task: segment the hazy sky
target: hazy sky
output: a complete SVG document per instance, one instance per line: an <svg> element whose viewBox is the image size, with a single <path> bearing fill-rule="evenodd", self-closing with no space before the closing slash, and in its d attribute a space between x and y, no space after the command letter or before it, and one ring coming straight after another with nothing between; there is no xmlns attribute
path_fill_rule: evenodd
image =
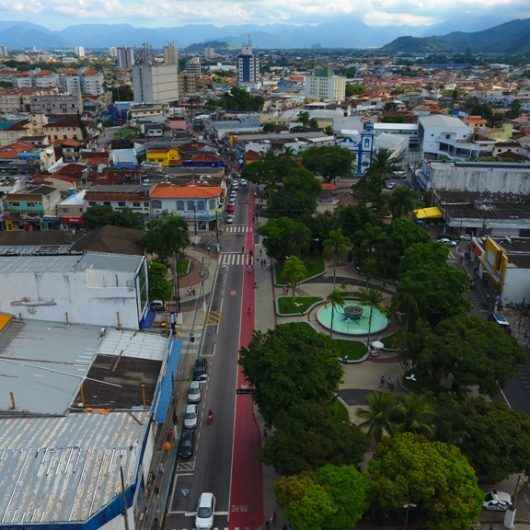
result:
<svg viewBox="0 0 530 530"><path fill-rule="evenodd" d="M515 18L530 18L530 0L148 0L0 0L0 20L23 20L57 28L78 23L99 22L106 23L129 22L135 25L164 26L188 23L212 23L223 25L253 23L261 25L280 22L291 23L315 23L327 19L355 15L371 26L391 25L428 26L446 20L460 17L485 15Z"/></svg>

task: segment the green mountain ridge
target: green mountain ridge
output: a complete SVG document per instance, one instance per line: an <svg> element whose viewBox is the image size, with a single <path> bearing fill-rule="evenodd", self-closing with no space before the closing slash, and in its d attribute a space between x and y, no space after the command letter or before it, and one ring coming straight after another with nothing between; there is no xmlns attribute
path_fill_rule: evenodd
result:
<svg viewBox="0 0 530 530"><path fill-rule="evenodd" d="M503 54L530 54L530 19L517 19L485 30L474 32L453 32L442 36L422 37L399 37L381 48L382 51L393 53L418 53L441 52L463 53L468 52L474 53Z"/></svg>

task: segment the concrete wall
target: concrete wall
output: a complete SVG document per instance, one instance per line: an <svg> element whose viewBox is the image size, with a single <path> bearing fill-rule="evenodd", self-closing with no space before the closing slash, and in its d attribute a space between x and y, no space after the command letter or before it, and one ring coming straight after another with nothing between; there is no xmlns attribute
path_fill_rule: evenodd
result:
<svg viewBox="0 0 530 530"><path fill-rule="evenodd" d="M93 270L80 272L48 273L21 272L0 274L0 311L9 313L29 319L88 324L102 326L115 326L120 325L125 328L138 329L141 317L139 300L140 294L135 276L130 273Z"/></svg>
<svg viewBox="0 0 530 530"><path fill-rule="evenodd" d="M526 303L530 302L530 269L516 268L511 268L509 267L506 272L505 281L502 296L503 303L519 303L525 301Z"/></svg>
<svg viewBox="0 0 530 530"><path fill-rule="evenodd" d="M451 164L433 163L430 169L424 170L421 178L428 188L432 188L440 190L499 193L530 194L530 166L518 168L496 167L462 166Z"/></svg>

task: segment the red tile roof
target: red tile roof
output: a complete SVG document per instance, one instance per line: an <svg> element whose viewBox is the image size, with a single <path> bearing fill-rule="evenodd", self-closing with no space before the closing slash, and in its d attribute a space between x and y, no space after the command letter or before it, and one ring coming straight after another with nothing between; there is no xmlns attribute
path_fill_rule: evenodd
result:
<svg viewBox="0 0 530 530"><path fill-rule="evenodd" d="M165 184L161 183L153 186L150 191L150 197L156 199L175 199L179 198L184 199L203 199L220 197L222 193L221 187L217 186L202 186L194 185L180 186L172 184Z"/></svg>

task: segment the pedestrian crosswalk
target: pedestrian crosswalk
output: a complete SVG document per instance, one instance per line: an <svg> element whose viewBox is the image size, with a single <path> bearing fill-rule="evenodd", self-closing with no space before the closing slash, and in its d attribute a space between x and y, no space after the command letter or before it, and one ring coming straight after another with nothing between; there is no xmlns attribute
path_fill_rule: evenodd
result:
<svg viewBox="0 0 530 530"><path fill-rule="evenodd" d="M250 227L247 225L230 225L225 228L226 233L247 233L251 231Z"/></svg>
<svg viewBox="0 0 530 530"><path fill-rule="evenodd" d="M222 253L219 257L219 264L224 267L233 266L250 266L254 264L254 257L249 254L245 253L246 254L234 252L236 253Z"/></svg>

